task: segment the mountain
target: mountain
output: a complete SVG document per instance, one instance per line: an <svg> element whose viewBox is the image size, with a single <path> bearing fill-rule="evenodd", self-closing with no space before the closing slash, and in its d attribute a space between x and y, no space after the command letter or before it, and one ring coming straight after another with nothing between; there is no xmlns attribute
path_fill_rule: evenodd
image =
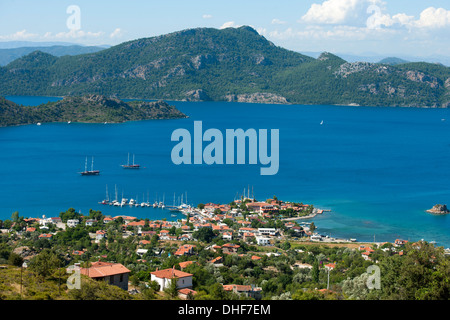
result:
<svg viewBox="0 0 450 320"><path fill-rule="evenodd" d="M396 65L407 63L410 61L408 61L400 58L392 57L388 57L383 59L378 62L379 64Z"/></svg>
<svg viewBox="0 0 450 320"><path fill-rule="evenodd" d="M50 54L57 57L68 55L76 55L97 52L106 49L103 47L91 46L69 45L56 45L54 46L42 46L44 47L36 46L22 47L16 48L0 49L0 66L4 66L13 61L19 58L31 53L35 51L39 51Z"/></svg>
<svg viewBox="0 0 450 320"><path fill-rule="evenodd" d="M88 95L80 97L68 97L56 102L51 102L34 107L26 107L18 105L0 96L0 127L5 126L53 122L67 122L102 123L106 122L113 123L119 123L127 121L131 121L155 119L169 119L186 118L187 116L174 107L169 105L163 101L149 102L137 101L125 102L115 98L109 98L99 95Z"/></svg>
<svg viewBox="0 0 450 320"><path fill-rule="evenodd" d="M322 53L317 59L276 46L250 27L245 26L238 28L215 29L211 28L189 29L160 36L129 41L98 52L73 56L56 57L46 53L35 51L0 68L0 95L47 95L58 96L96 94L128 98L200 101L227 101L267 103L326 104L351 104L376 106L448 107L450 103L450 68L438 64L410 63L394 66L363 62L350 63L332 53Z"/></svg>

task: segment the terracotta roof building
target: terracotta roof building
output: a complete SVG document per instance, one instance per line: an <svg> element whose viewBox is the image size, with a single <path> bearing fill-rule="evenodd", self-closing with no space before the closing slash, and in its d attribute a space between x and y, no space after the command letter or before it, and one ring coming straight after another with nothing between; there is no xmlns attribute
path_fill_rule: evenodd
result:
<svg viewBox="0 0 450 320"><path fill-rule="evenodd" d="M98 261L91 264L91 268L81 268L80 273L88 276L93 279L98 280L102 280L112 285L115 285L125 290L128 290L128 278L130 270L121 264L117 263L110 263Z"/></svg>
<svg viewBox="0 0 450 320"><path fill-rule="evenodd" d="M175 278L177 279L177 288L182 289L187 288L192 289L192 274L177 270L174 268L169 268L171 269L157 270L151 273L151 281L157 281L160 286L160 292L170 285L171 281Z"/></svg>

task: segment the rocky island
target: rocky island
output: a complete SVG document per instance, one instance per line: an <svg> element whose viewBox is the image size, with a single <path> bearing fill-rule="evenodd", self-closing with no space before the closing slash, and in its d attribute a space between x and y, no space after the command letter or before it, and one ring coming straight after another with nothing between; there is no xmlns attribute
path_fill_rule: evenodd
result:
<svg viewBox="0 0 450 320"><path fill-rule="evenodd" d="M10 101L0 97L0 127L18 125L54 122L107 123L120 123L128 121L133 121L157 119L167 119L188 118L185 114L181 112L175 107L162 100L153 102L139 101L135 101L125 102L116 98L111 98L101 95L96 95L92 94L79 97L69 96L57 102L51 102L34 107L29 107L18 105Z"/></svg>
<svg viewBox="0 0 450 320"><path fill-rule="evenodd" d="M443 214L449 214L450 212L447 208L447 206L445 205L438 204L434 206L433 207L433 208L426 211L429 213L442 215Z"/></svg>

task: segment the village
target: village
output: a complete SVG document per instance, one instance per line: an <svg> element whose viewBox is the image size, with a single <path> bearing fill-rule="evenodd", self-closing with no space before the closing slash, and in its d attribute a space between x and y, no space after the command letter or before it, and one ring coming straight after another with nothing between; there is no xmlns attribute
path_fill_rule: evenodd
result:
<svg viewBox="0 0 450 320"><path fill-rule="evenodd" d="M330 272L336 269L338 261L350 256L354 259L337 269L348 269L355 266L370 265L382 251L401 256L408 241L399 239L392 243L358 243L353 240L335 239L320 235L311 219L325 211L301 203L282 202L275 197L262 202L246 198L227 204L208 203L183 209L184 218L176 221L140 219L128 216L108 216L92 209L87 217L72 209L62 212L59 217L23 218L2 222L2 237L9 237L9 243L14 244L13 252L25 266L32 264L33 259L42 250L58 249L65 262L67 270L75 268L82 275L118 287L132 295L137 295L150 286L154 292L153 299L163 298L172 287L171 299L194 299L199 296L210 297L213 285L221 286L218 290L229 297L249 299L287 298L286 293L296 292L293 288L313 292L323 298L339 296L339 290L333 289L333 284L346 278L339 272L334 273L330 286Z"/></svg>

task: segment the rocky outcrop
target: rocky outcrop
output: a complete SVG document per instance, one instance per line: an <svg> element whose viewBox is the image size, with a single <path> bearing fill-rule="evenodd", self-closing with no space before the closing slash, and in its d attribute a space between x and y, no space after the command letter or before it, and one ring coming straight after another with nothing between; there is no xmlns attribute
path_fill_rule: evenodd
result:
<svg viewBox="0 0 450 320"><path fill-rule="evenodd" d="M279 104L289 104L286 98L272 93L255 93L251 94L230 94L225 96L225 101L230 102L258 103Z"/></svg>
<svg viewBox="0 0 450 320"><path fill-rule="evenodd" d="M445 205L438 204L434 206L432 207L434 208L427 210L428 213L437 214L441 214L439 215L445 214L449 214L450 212L447 208L447 206Z"/></svg>
<svg viewBox="0 0 450 320"><path fill-rule="evenodd" d="M184 100L189 101L211 101L211 99L202 89L198 89L196 90L192 90L185 93L186 99Z"/></svg>
<svg viewBox="0 0 450 320"><path fill-rule="evenodd" d="M405 73L407 79L411 81L428 84L431 88L437 88L440 86L439 81L436 77L425 74L425 73L413 70L410 70Z"/></svg>

